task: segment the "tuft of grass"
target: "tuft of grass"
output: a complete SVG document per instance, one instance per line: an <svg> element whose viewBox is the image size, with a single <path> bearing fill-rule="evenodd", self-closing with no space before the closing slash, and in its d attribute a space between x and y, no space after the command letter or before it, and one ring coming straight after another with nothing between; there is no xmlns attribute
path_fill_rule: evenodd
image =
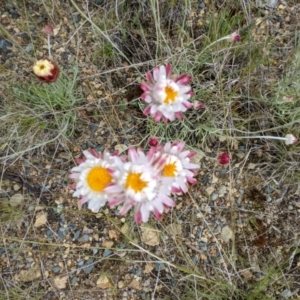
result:
<svg viewBox="0 0 300 300"><path fill-rule="evenodd" d="M72 74L68 74L63 70L55 83L47 84L39 82L34 78L35 82L25 82L16 84L10 87L6 93L6 104L0 115L3 125L2 130L9 130L2 136L1 145L10 144L10 149L2 149L7 151L5 158L21 155L29 151L46 145L56 140L61 140L72 136L75 129L77 117L76 107L82 102L83 98L82 94L77 85L78 68L75 67Z"/></svg>

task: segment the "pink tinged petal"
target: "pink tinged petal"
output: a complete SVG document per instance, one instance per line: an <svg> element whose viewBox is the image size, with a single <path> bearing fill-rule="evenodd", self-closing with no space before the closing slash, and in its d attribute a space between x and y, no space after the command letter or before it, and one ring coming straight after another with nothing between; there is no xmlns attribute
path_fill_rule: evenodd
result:
<svg viewBox="0 0 300 300"><path fill-rule="evenodd" d="M134 148L131 147L130 149L129 147L128 154L130 161L134 163L138 160L139 156L137 152Z"/></svg>
<svg viewBox="0 0 300 300"><path fill-rule="evenodd" d="M163 116L162 119L162 121L166 124L168 121L168 119ZM172 120L170 119L170 121L174 121Z"/></svg>
<svg viewBox="0 0 300 300"><path fill-rule="evenodd" d="M157 66L153 68L153 77L156 82L159 76L159 69Z"/></svg>
<svg viewBox="0 0 300 300"><path fill-rule="evenodd" d="M67 176L71 179L76 179L80 177L80 173L72 173Z"/></svg>
<svg viewBox="0 0 300 300"><path fill-rule="evenodd" d="M176 83L179 84L184 85L188 83L192 78L192 77L185 74L180 75L176 80Z"/></svg>
<svg viewBox="0 0 300 300"><path fill-rule="evenodd" d="M159 76L165 78L166 78L166 67L163 65L162 64L159 68Z"/></svg>
<svg viewBox="0 0 300 300"><path fill-rule="evenodd" d="M95 149L90 149L90 153L96 158L100 158L100 156Z"/></svg>
<svg viewBox="0 0 300 300"><path fill-rule="evenodd" d="M124 198L114 198L108 202L108 204L110 207L114 207L118 205L123 202L124 202Z"/></svg>
<svg viewBox="0 0 300 300"><path fill-rule="evenodd" d="M86 159L78 158L77 158L76 161L79 165L80 164L86 161L84 160Z"/></svg>
<svg viewBox="0 0 300 300"><path fill-rule="evenodd" d="M149 91L151 91L151 89L146 83L142 83L140 86L141 89L146 92Z"/></svg>
<svg viewBox="0 0 300 300"><path fill-rule="evenodd" d="M119 150L114 150L112 154L112 156L117 156L119 154Z"/></svg>
<svg viewBox="0 0 300 300"><path fill-rule="evenodd" d="M72 183L74 184L69 185L69 188L73 190L77 189L76 188L77 183Z"/></svg>
<svg viewBox="0 0 300 300"><path fill-rule="evenodd" d="M191 184L196 184L197 182L197 180L196 179L191 177L187 177L187 181Z"/></svg>
<svg viewBox="0 0 300 300"><path fill-rule="evenodd" d="M172 187L171 193L172 192L174 194L178 195L182 194L182 193L181 189L176 187Z"/></svg>
<svg viewBox="0 0 300 300"><path fill-rule="evenodd" d="M183 118L183 116L181 112L176 112L175 114L178 119L182 120Z"/></svg>
<svg viewBox="0 0 300 300"><path fill-rule="evenodd" d="M166 66L166 75L168 78L171 73L172 69L172 66L169 62Z"/></svg>
<svg viewBox="0 0 300 300"><path fill-rule="evenodd" d="M182 105L183 104L186 108L192 108L193 106L193 104L188 101L183 101Z"/></svg>
<svg viewBox="0 0 300 300"><path fill-rule="evenodd" d="M170 211L170 208L166 206L164 206L164 212L167 213Z"/></svg>
<svg viewBox="0 0 300 300"><path fill-rule="evenodd" d="M156 218L156 219L160 220L162 218L162 214L156 209L155 208L153 212Z"/></svg>
<svg viewBox="0 0 300 300"><path fill-rule="evenodd" d="M148 209L147 205L143 204L142 203L140 209L142 220L143 224L144 223L148 222L149 218L149 207Z"/></svg>
<svg viewBox="0 0 300 300"><path fill-rule="evenodd" d="M159 122L162 116L163 115L159 112L158 111L155 115L155 119L154 117L155 122Z"/></svg>
<svg viewBox="0 0 300 300"><path fill-rule="evenodd" d="M155 208L158 212L163 213L164 209L163 203L161 199L158 197L153 201L154 210Z"/></svg>
<svg viewBox="0 0 300 300"><path fill-rule="evenodd" d="M154 82L153 78L150 72L146 72L146 78L148 82L149 80L149 83L153 84Z"/></svg>
<svg viewBox="0 0 300 300"><path fill-rule="evenodd" d="M176 205L176 203L169 197L165 195L162 194L160 195L159 196L164 205L168 207L175 207Z"/></svg>
<svg viewBox="0 0 300 300"><path fill-rule="evenodd" d="M152 96L148 94L145 94L145 97L143 98L146 103L150 104L153 100Z"/></svg>
<svg viewBox="0 0 300 300"><path fill-rule="evenodd" d="M191 152L186 156L189 158L193 158L197 153L193 151L189 151Z"/></svg>
<svg viewBox="0 0 300 300"><path fill-rule="evenodd" d="M79 200L79 203L82 205L88 201L88 197L83 197L83 198Z"/></svg>
<svg viewBox="0 0 300 300"><path fill-rule="evenodd" d="M120 217L121 216L124 216L132 207L133 205L131 201L126 201L119 212Z"/></svg>
<svg viewBox="0 0 300 300"><path fill-rule="evenodd" d="M142 217L141 213L139 209L137 209L134 216L135 220L135 221L137 224L141 224L142 222Z"/></svg>
<svg viewBox="0 0 300 300"><path fill-rule="evenodd" d="M195 169L199 169L200 167L200 165L191 163L187 163L189 164L185 164L184 167L185 168L190 170Z"/></svg>
<svg viewBox="0 0 300 300"><path fill-rule="evenodd" d="M147 116L148 115L150 114L151 106L150 106L146 107L146 108L143 112L143 114Z"/></svg>
<svg viewBox="0 0 300 300"><path fill-rule="evenodd" d="M119 193L123 191L123 188L121 186L114 184L116 185L112 185L105 188L104 191L106 193L110 193L108 194L114 193L112 194L117 193Z"/></svg>
<svg viewBox="0 0 300 300"><path fill-rule="evenodd" d="M178 140L177 145L178 152L181 152L184 147L185 144L182 140L181 142L179 141Z"/></svg>

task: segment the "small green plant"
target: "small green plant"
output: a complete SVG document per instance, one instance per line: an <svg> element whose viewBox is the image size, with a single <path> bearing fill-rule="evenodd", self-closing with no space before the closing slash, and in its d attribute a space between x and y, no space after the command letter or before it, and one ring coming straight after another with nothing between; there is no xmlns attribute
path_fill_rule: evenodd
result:
<svg viewBox="0 0 300 300"><path fill-rule="evenodd" d="M15 153L10 155L16 156L20 153L24 153L42 146L59 138L70 137L74 133L76 118L76 107L82 102L83 97L77 85L77 80L78 68L75 67L70 75L63 71L56 82L48 84L40 82L34 82L19 83L11 87L8 92L7 103L1 113L1 118L5 128L9 130L8 135L3 135L2 144L5 144L5 137L9 137L14 149ZM27 143L21 142L26 140Z"/></svg>

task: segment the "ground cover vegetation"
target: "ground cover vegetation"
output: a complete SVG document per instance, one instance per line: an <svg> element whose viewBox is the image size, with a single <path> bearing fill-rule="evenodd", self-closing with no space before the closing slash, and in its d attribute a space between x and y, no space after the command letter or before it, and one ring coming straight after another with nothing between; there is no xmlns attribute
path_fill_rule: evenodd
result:
<svg viewBox="0 0 300 300"><path fill-rule="evenodd" d="M49 1L13 0L0 4L0 68L1 72L0 103L0 159L1 163L0 192L0 299L239 299L298 299L300 294L299 199L299 124L300 64L299 25L300 5L295 1L267 1L125 0Z"/></svg>

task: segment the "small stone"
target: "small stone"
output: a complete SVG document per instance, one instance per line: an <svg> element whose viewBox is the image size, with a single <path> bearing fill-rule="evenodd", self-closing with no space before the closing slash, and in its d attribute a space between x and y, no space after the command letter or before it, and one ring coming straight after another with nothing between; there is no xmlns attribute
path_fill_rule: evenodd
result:
<svg viewBox="0 0 300 300"><path fill-rule="evenodd" d="M134 278L136 279L133 279L129 285L129 287L130 287L136 290L140 290L142 289L140 281L139 282L138 278Z"/></svg>
<svg viewBox="0 0 300 300"><path fill-rule="evenodd" d="M113 286L111 279L106 275L102 274L104 275L101 275L97 281L97 287L102 288L100 289L105 289L109 288Z"/></svg>
<svg viewBox="0 0 300 300"><path fill-rule="evenodd" d="M53 281L53 285L58 289L65 289L67 286L68 278L67 274L66 276L63 276L55 277Z"/></svg>
<svg viewBox="0 0 300 300"><path fill-rule="evenodd" d="M24 199L23 195L21 194L17 194L13 195L10 199L10 202L9 202L12 207L17 207L15 206L21 205Z"/></svg>
<svg viewBox="0 0 300 300"><path fill-rule="evenodd" d="M92 259L88 259L85 263L83 267L83 270L85 274L89 274L92 270L94 268L94 264Z"/></svg>
<svg viewBox="0 0 300 300"><path fill-rule="evenodd" d="M217 183L219 179L213 174L211 182L212 184Z"/></svg>
<svg viewBox="0 0 300 300"><path fill-rule="evenodd" d="M83 242L85 242L89 241L89 235L85 234L84 234L81 239L82 239Z"/></svg>
<svg viewBox="0 0 300 300"><path fill-rule="evenodd" d="M114 252L109 249L105 249L103 253L103 257L106 257L112 254Z"/></svg>
<svg viewBox="0 0 300 300"><path fill-rule="evenodd" d="M61 269L62 268L58 266L54 266L52 269L53 272L55 273L59 273L59 272Z"/></svg>
<svg viewBox="0 0 300 300"><path fill-rule="evenodd" d="M125 285L124 281L119 281L118 284L118 288L120 288L120 289L124 287Z"/></svg>
<svg viewBox="0 0 300 300"><path fill-rule="evenodd" d="M109 241L105 241L102 243L102 247L107 248L112 248L112 247L114 243L115 242Z"/></svg>
<svg viewBox="0 0 300 300"><path fill-rule="evenodd" d="M154 264L152 263L147 263L144 270L144 273L148 274L149 273L154 269Z"/></svg>
<svg viewBox="0 0 300 300"><path fill-rule="evenodd" d="M214 192L213 192L211 196L211 200L214 201L217 199L218 199L218 194Z"/></svg>
<svg viewBox="0 0 300 300"><path fill-rule="evenodd" d="M18 184L14 184L13 186L13 190L16 191L17 191L22 187Z"/></svg>
<svg viewBox="0 0 300 300"><path fill-rule="evenodd" d="M219 196L219 197L223 197L224 195L227 191L226 186L224 185L222 185L219 190L218 192Z"/></svg>
<svg viewBox="0 0 300 300"><path fill-rule="evenodd" d="M36 214L36 220L34 226L35 228L36 226L36 228L41 226L45 224L46 224L47 220L47 215L49 215L45 212L40 212Z"/></svg>
<svg viewBox="0 0 300 300"><path fill-rule="evenodd" d="M143 227L145 228L141 228L142 232L141 238L142 242L143 242L148 245L153 246L158 245L160 240L159 239L159 234L157 230L152 229L148 227Z"/></svg>
<svg viewBox="0 0 300 300"><path fill-rule="evenodd" d="M210 187L206 188L205 192L206 192L209 197L215 190L214 186L208 186Z"/></svg>
<svg viewBox="0 0 300 300"><path fill-rule="evenodd" d="M75 232L74 235L73 239L74 241L78 239L81 233L81 231L79 230Z"/></svg>
<svg viewBox="0 0 300 300"><path fill-rule="evenodd" d="M77 277L73 277L71 281L71 284L74 285L78 280L78 278Z"/></svg>
<svg viewBox="0 0 300 300"><path fill-rule="evenodd" d="M11 50L7 48L9 48L13 46L13 44L11 42L5 39L0 39L0 52L2 52L6 54L9 54L7 53L11 52Z"/></svg>
<svg viewBox="0 0 300 300"><path fill-rule="evenodd" d="M221 231L221 239L226 243L228 243L230 239L233 240L234 236L234 234L230 227L226 225L226 226L223 227Z"/></svg>
<svg viewBox="0 0 300 300"><path fill-rule="evenodd" d="M109 230L108 232L110 239L118 239L119 235L119 233L117 231L113 230Z"/></svg>
<svg viewBox="0 0 300 300"><path fill-rule="evenodd" d="M126 235L127 233L128 235L129 230L129 226L126 222L121 228L121 232Z"/></svg>
<svg viewBox="0 0 300 300"><path fill-rule="evenodd" d="M160 271L166 269L166 267L164 263L155 263L155 269L156 271Z"/></svg>
<svg viewBox="0 0 300 300"><path fill-rule="evenodd" d="M27 53L31 53L34 49L34 45L31 43L26 46L25 50Z"/></svg>

